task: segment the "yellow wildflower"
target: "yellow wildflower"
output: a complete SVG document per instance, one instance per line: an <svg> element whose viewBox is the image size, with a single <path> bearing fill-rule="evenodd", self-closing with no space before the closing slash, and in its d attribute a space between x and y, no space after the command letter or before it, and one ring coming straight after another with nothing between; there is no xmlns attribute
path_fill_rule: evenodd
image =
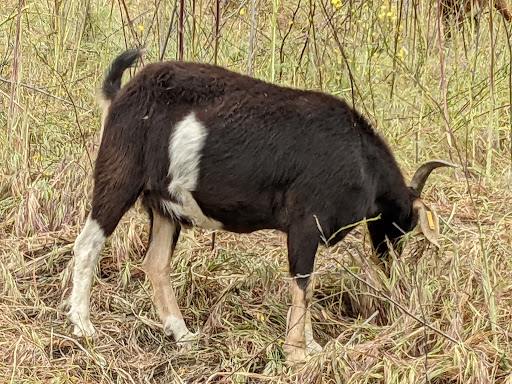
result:
<svg viewBox="0 0 512 384"><path fill-rule="evenodd" d="M331 1L334 7L335 5L336 9L340 9L342 5L341 0L331 0Z"/></svg>

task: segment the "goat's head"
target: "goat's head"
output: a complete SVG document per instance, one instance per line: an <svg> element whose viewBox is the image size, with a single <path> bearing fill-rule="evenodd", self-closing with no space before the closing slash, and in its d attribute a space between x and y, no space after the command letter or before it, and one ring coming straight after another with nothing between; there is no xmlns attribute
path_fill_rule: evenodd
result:
<svg viewBox="0 0 512 384"><path fill-rule="evenodd" d="M435 169L441 167L456 167L456 165L446 162L438 160L434 160L425 163L418 168L411 181L408 191L408 198L385 206L381 213L382 215L381 219L369 222L368 226L374 247L379 257L384 258L388 256L389 251L386 237L397 254L401 253L403 245L400 241L401 237L408 232L411 232L419 223L419 228L427 240L438 246L439 226L439 220L434 210L426 205L421 198L421 193L429 175Z"/></svg>

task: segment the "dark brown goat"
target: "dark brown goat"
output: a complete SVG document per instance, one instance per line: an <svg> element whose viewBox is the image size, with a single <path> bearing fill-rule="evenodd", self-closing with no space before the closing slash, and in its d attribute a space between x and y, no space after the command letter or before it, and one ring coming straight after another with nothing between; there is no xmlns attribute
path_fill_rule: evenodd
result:
<svg viewBox="0 0 512 384"><path fill-rule="evenodd" d="M321 93L283 88L215 66L181 62L164 62L147 65L124 87L120 89L122 73L141 55L137 49L122 54L111 65L103 85L104 107L102 139L95 166L92 208L84 228L76 240L74 275L69 314L76 335L90 335L95 332L90 320L89 299L93 271L100 251L124 214L141 195L150 214L152 225L150 242L144 266L153 287L155 307L164 325L165 332L181 344L187 344L196 337L187 328L177 304L170 281L170 260L182 226L193 226L244 233L262 229L278 229L288 234L288 257L291 280L292 304L288 318L286 342L283 348L288 360L295 361L322 349L313 339L309 306L312 295L311 277L316 251L321 238L319 226L332 245L343 238L351 229L337 230L367 218L382 216L368 225L373 243L379 254L387 254L386 237L395 245L403 233L411 231L419 221L422 232L435 244L438 233L438 221L435 213L422 202L420 195L428 175L435 167L451 165L440 161L429 162L419 168L408 188L390 150L384 141L357 112L340 99Z"/></svg>
<svg viewBox="0 0 512 384"><path fill-rule="evenodd" d="M466 15L473 15L476 24L479 24L479 16L483 11L490 6L488 0L441 0L441 12L444 24L448 26L451 19L455 18L458 28L462 25L463 20ZM510 23L512 20L512 14L507 4L506 0L494 0L494 8Z"/></svg>

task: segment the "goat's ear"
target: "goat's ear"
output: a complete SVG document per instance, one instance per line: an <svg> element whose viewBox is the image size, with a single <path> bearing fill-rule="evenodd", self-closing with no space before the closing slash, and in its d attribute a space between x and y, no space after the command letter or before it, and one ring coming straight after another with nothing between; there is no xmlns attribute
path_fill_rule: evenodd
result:
<svg viewBox="0 0 512 384"><path fill-rule="evenodd" d="M438 243L439 232L439 220L434 210L430 208L418 197L413 203L413 210L418 219L418 223L421 231L424 235L430 242L438 247L440 247Z"/></svg>

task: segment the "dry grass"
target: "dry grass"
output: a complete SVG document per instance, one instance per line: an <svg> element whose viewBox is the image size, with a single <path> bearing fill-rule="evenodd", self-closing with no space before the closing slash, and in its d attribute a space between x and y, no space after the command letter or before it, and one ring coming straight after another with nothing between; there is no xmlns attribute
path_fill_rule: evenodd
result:
<svg viewBox="0 0 512 384"><path fill-rule="evenodd" d="M65 316L72 264L71 246L88 212L92 165L99 135L99 113L94 96L108 62L125 47L144 40L148 48L147 62L156 60L165 45L166 59L179 56L176 24L167 46L165 42L170 20L180 20L170 4L156 3L89 1L66 0L43 5L35 1L6 1L0 10L0 101L1 141L0 202L0 382L31 383L259 382L348 383L512 383L512 201L510 89L511 61L507 27L494 12L491 43L489 15L485 15L478 35L467 25L439 47L434 8L424 1L414 10L413 2L355 3L352 8L335 1L258 1L251 71L255 76L298 87L322 89L354 102L387 138L408 177L424 159L435 157L468 164L468 172L442 170L433 175L425 191L426 201L436 208L442 220L441 250L429 247L418 237L410 235L403 257L391 259L389 279L373 264L365 230L361 226L337 247L319 250L313 311L315 337L326 349L299 369L291 370L283 364L282 348L288 303L285 238L280 232L264 231L248 235L218 233L214 252L209 231L185 231L179 242L171 277L187 323L193 330L201 329L201 337L190 351L181 351L164 335L151 302L150 286L139 266L147 243L147 218L138 206L127 214L103 251L92 291L92 319L100 334L93 340L74 340ZM215 38L215 6L205 1L192 1L185 18L183 53L185 59L215 62L245 73L248 61L251 2L222 2L220 34Z"/></svg>

